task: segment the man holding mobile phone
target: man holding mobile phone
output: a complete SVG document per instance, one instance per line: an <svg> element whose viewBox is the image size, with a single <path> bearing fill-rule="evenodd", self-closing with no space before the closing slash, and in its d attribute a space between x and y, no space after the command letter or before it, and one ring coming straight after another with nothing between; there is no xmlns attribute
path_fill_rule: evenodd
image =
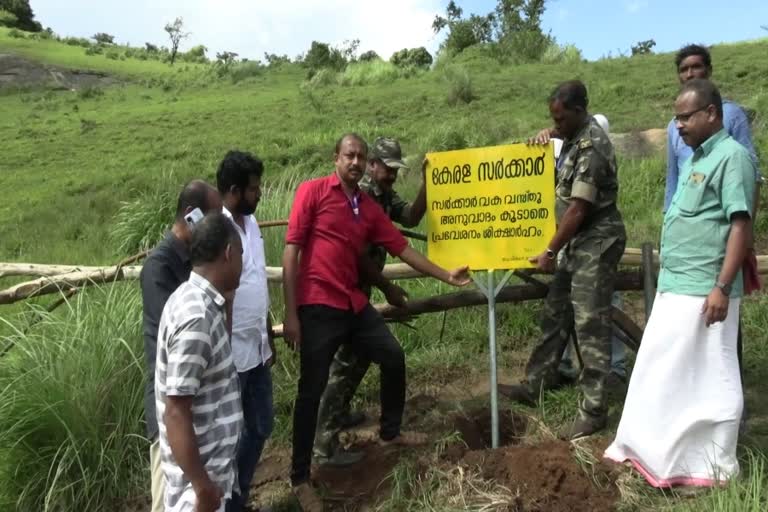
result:
<svg viewBox="0 0 768 512"><path fill-rule="evenodd" d="M144 349L147 371L147 379L145 385L145 417L147 436L151 443L150 449L152 512L165 512L163 502L165 489L165 482L160 466L160 453L155 403L154 379L158 329L162 312L169 297L179 286L189 278L191 270L189 250L192 229L188 218L198 217L192 212L220 211L222 206L221 198L217 190L204 181L194 180L185 185L179 195L174 222L171 228L160 243L153 249L145 261L140 276L143 304L143 319Z"/></svg>

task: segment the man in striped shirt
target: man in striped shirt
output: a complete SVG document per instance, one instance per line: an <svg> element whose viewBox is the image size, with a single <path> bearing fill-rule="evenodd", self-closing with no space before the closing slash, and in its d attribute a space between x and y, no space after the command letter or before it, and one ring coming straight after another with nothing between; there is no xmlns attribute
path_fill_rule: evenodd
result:
<svg viewBox="0 0 768 512"><path fill-rule="evenodd" d="M166 481L165 508L167 512L221 512L237 484L235 466L236 450L243 423L243 418L239 384L226 327L224 295L230 294L238 287L242 266L242 247L238 233L227 217L220 213L210 213L194 227L190 244L191 276L168 298L159 326L155 381L156 408L159 427L162 468Z"/></svg>

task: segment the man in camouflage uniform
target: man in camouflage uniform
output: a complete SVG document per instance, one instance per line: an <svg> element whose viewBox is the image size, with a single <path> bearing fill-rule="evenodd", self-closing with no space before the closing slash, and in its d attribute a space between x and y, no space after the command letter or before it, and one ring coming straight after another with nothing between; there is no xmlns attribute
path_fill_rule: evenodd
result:
<svg viewBox="0 0 768 512"><path fill-rule="evenodd" d="M579 382L583 395L576 420L561 433L563 438L574 439L589 435L606 427L606 412L604 381L610 371L611 349L611 300L618 263L623 253L626 241L624 224L616 205L618 190L617 166L613 147L608 137L587 111L587 90L580 81L569 81L558 86L549 98L549 108L555 127L541 131L530 143L548 143L552 135L566 139L557 166L556 205L558 228L546 251L531 260L540 269L554 274L541 318L542 338L533 351L526 368L527 380L515 386L499 386L499 392L517 401L531 405L535 404L541 392L559 385L558 365L567 344L569 332L574 324L584 363ZM558 263L556 255L563 253Z"/></svg>
<svg viewBox="0 0 768 512"><path fill-rule="evenodd" d="M351 399L370 366L370 361L363 359L346 345L342 345L336 354L330 370L329 378L320 406L314 452L316 460L321 463L333 465L343 465L354 462L359 457L349 452L339 452L337 439L339 431L362 423L366 419L362 412L349 410ZM400 169L406 168L399 143L394 138L376 138L370 153L366 176L359 183L360 188L381 205L392 221L407 227L417 226L426 213L426 186L422 176L422 184L414 203L409 203L402 199L393 188ZM379 287L389 304L402 307L405 303L405 291L382 276L387 254L383 247L369 246L366 261L361 263L362 273L360 286L370 298L371 286Z"/></svg>

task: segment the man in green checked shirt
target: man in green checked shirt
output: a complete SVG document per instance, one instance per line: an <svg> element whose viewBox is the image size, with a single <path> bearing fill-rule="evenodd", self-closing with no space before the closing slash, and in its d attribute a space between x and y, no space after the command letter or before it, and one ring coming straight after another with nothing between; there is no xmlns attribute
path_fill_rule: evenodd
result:
<svg viewBox="0 0 768 512"><path fill-rule="evenodd" d="M330 370L329 380L322 398L319 412L314 452L317 463L333 465L345 465L355 463L362 458L362 453L338 451L338 434L341 429L353 427L365 421L365 414L359 411L351 412L350 407L351 399L370 366L370 361L362 359L346 345L342 346L336 354ZM416 198L412 203L403 200L393 188L400 169L407 169L399 142L391 138L378 137L374 142L369 158L366 174L359 184L360 188L381 205L391 220L407 228L417 226L426 212L426 185L424 181L424 165L422 169L422 183ZM370 297L372 285L379 288L384 294L388 303L397 306L404 306L406 294L404 290L380 275L386 260L386 251L382 247L370 246L367 255L367 261L360 267L366 269L361 277L360 287Z"/></svg>

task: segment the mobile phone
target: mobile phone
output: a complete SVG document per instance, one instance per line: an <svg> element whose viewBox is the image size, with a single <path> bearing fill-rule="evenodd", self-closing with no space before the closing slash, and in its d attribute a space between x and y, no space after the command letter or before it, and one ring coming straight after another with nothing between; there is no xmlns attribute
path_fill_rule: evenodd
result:
<svg viewBox="0 0 768 512"><path fill-rule="evenodd" d="M204 216L200 208L195 208L183 217L190 228L193 228Z"/></svg>

